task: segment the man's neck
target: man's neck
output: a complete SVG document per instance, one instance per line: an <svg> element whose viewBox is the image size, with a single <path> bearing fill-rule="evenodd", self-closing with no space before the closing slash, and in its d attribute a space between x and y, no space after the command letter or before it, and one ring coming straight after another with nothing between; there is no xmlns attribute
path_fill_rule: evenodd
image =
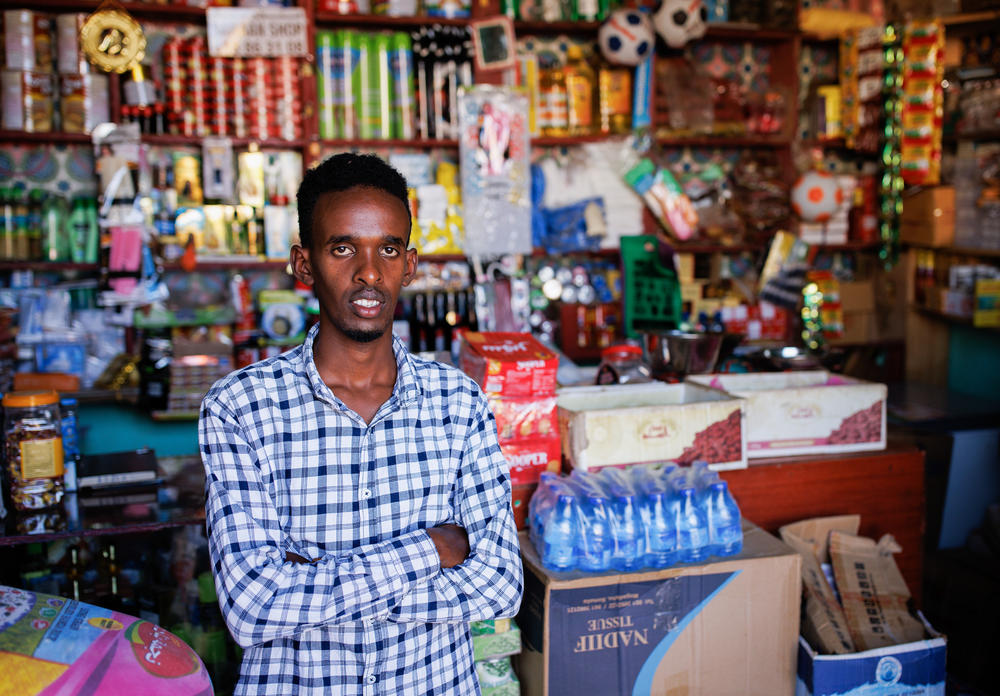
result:
<svg viewBox="0 0 1000 696"><path fill-rule="evenodd" d="M358 342L347 337L322 321L313 343L313 357L320 376L330 389L344 388L363 391L394 385L397 368L391 331L387 331L380 337L370 342Z"/></svg>

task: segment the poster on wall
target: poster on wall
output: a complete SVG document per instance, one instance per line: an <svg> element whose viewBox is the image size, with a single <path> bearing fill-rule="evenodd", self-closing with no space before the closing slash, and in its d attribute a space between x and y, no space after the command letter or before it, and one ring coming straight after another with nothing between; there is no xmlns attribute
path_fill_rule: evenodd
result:
<svg viewBox="0 0 1000 696"><path fill-rule="evenodd" d="M530 145L528 127L528 96L512 88L483 85L462 89L459 94L460 160L462 193L465 218L467 255L483 257L531 253Z"/></svg>

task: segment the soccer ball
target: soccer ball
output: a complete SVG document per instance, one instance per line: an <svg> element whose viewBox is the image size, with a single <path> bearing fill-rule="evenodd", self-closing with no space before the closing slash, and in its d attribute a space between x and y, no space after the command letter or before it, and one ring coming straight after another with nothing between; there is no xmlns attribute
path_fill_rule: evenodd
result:
<svg viewBox="0 0 1000 696"><path fill-rule="evenodd" d="M629 66L640 65L652 51L654 44L654 37L652 25L647 15L632 9L621 9L613 12L609 18L600 28L598 34L598 43L605 58L612 63Z"/></svg>
<svg viewBox="0 0 1000 696"><path fill-rule="evenodd" d="M792 206L796 213L805 222L827 222L833 214L843 202L844 196L843 192L834 176L828 173L819 171L811 171L802 175L793 186L791 197Z"/></svg>
<svg viewBox="0 0 1000 696"><path fill-rule="evenodd" d="M689 40L701 38L706 33L707 25L708 11L701 0L664 0L655 14L652 21L656 31L671 48L682 48Z"/></svg>

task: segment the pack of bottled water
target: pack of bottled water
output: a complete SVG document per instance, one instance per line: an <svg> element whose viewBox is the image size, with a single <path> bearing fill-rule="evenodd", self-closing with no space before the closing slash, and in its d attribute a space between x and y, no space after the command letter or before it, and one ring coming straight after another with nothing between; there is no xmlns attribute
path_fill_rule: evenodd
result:
<svg viewBox="0 0 1000 696"><path fill-rule="evenodd" d="M669 463L659 466L637 466L627 469L608 467L592 473L575 470L568 477L545 472L529 505L529 535L546 567L555 570L609 571L631 571L646 567L663 568L678 563L699 562L711 556L727 556L740 553L743 543L740 511L725 482L703 462L696 462L688 468Z"/></svg>

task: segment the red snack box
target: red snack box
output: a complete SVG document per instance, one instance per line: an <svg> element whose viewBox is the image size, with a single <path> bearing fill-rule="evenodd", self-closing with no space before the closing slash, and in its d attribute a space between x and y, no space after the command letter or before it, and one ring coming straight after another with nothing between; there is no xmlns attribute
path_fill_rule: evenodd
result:
<svg viewBox="0 0 1000 696"><path fill-rule="evenodd" d="M461 369L477 381L485 393L492 396L543 397L555 394L558 357L528 333L478 332L467 332L463 338L460 360Z"/></svg>
<svg viewBox="0 0 1000 696"><path fill-rule="evenodd" d="M545 471L558 472L561 465L561 440L558 437L519 442L501 442L500 447L510 466L510 472L512 486L538 483L541 473Z"/></svg>
<svg viewBox="0 0 1000 696"><path fill-rule="evenodd" d="M558 417L556 396L538 399L518 397L490 397L489 402L496 419L498 434L501 441L547 438L558 436Z"/></svg>

